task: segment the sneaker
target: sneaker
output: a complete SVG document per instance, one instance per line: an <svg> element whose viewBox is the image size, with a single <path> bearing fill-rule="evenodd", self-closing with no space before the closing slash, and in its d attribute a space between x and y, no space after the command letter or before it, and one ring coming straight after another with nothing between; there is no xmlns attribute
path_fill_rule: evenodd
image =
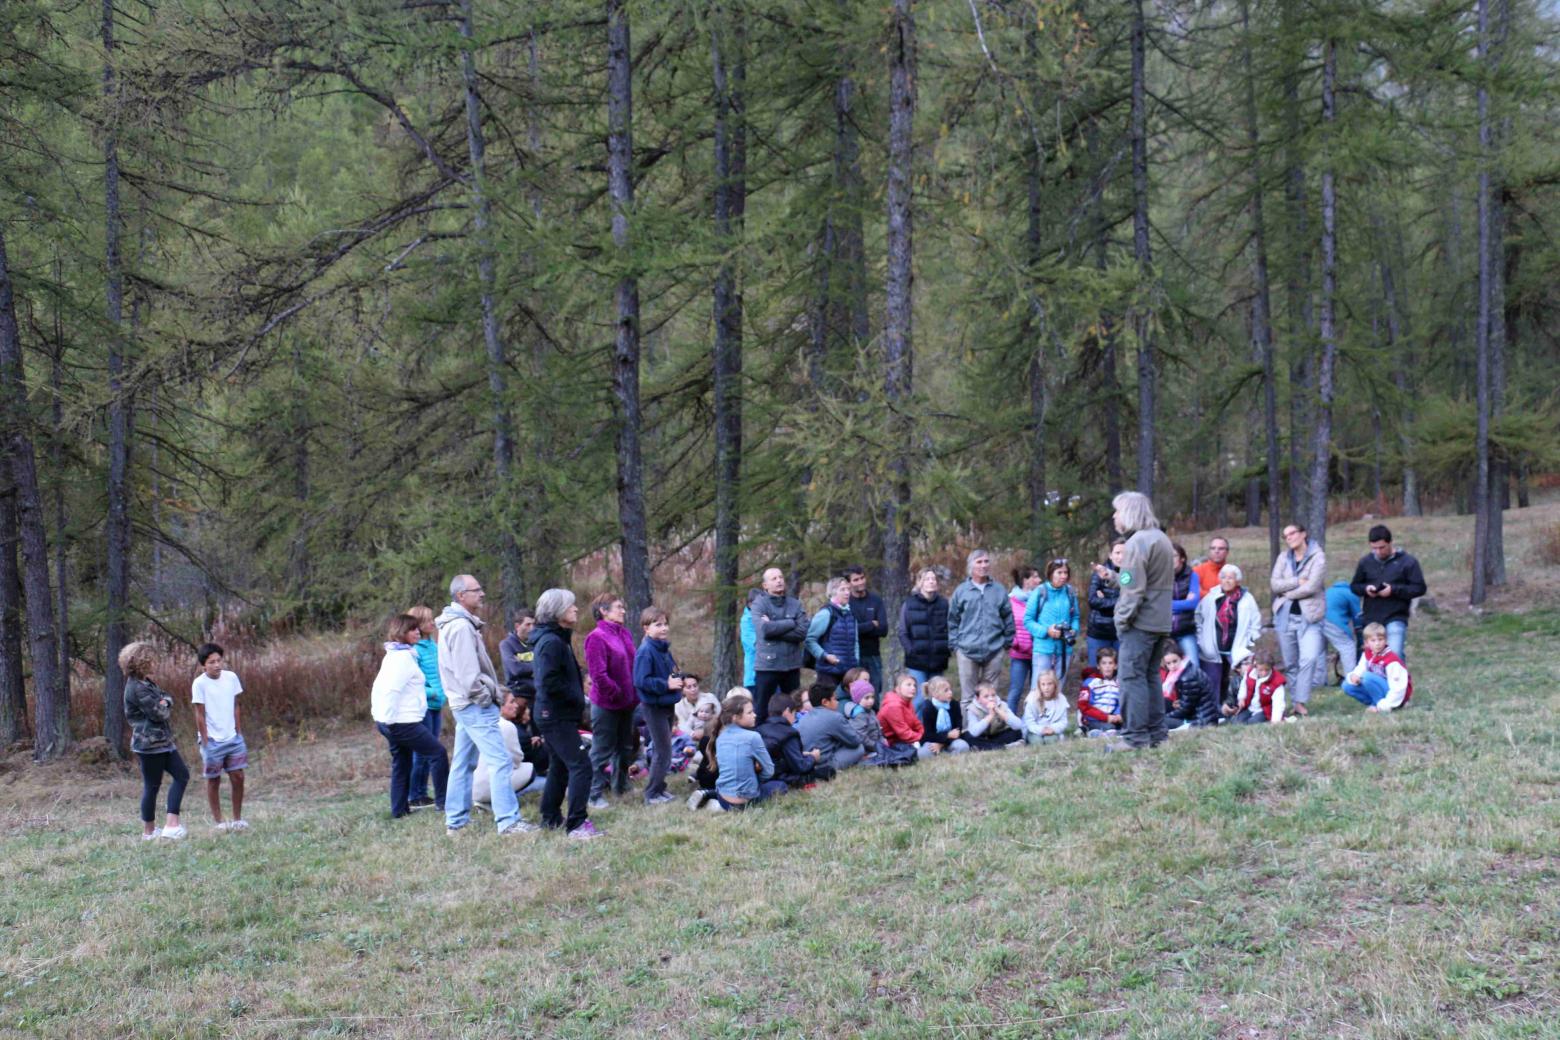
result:
<svg viewBox="0 0 1560 1040"><path fill-rule="evenodd" d="M609 804L603 795L597 795L590 798L587 804L589 809L598 810L604 810L608 808Z"/></svg>
<svg viewBox="0 0 1560 1040"><path fill-rule="evenodd" d="M219 833L225 833L233 829L233 824L228 821L223 821L213 824L213 830Z"/></svg>
<svg viewBox="0 0 1560 1040"><path fill-rule="evenodd" d="M686 801L690 810L695 811L702 809L705 803L706 795L704 790L698 789L693 792Z"/></svg>
<svg viewBox="0 0 1560 1040"><path fill-rule="evenodd" d="M431 797L424 796L410 800L407 807L412 811L433 807L435 803Z"/></svg>
<svg viewBox="0 0 1560 1040"><path fill-rule="evenodd" d="M1178 732L1188 730L1192 728L1190 721L1184 721L1180 724L1169 728L1166 732Z"/></svg>
<svg viewBox="0 0 1560 1040"><path fill-rule="evenodd" d="M244 819L236 819L229 822L229 830L235 832L245 831L249 829L249 824Z"/></svg>
<svg viewBox="0 0 1560 1040"><path fill-rule="evenodd" d="M590 820L586 820L584 823L567 833L567 838L583 841L591 840L605 836L603 832L596 828Z"/></svg>
<svg viewBox="0 0 1560 1040"><path fill-rule="evenodd" d="M445 832L447 837L455 838L459 836L461 832L465 830L467 826L463 825L460 827L447 827Z"/></svg>
<svg viewBox="0 0 1560 1040"><path fill-rule="evenodd" d="M676 800L675 796L663 791L661 794L645 798L646 804L653 805L665 804Z"/></svg>
<svg viewBox="0 0 1560 1040"><path fill-rule="evenodd" d="M498 832L500 836L509 836L530 834L541 829L539 825L531 823L519 818L516 822Z"/></svg>
<svg viewBox="0 0 1560 1040"><path fill-rule="evenodd" d="M724 807L717 798L711 798L707 803L705 807L707 811L721 813L726 811Z"/></svg>
<svg viewBox="0 0 1560 1040"><path fill-rule="evenodd" d="M151 833L142 833L141 838L142 842L153 841L161 836L161 829L154 829Z"/></svg>
<svg viewBox="0 0 1560 1040"><path fill-rule="evenodd" d="M181 840L187 837L188 831L182 824L173 828L164 828L160 833L160 837L170 840Z"/></svg>

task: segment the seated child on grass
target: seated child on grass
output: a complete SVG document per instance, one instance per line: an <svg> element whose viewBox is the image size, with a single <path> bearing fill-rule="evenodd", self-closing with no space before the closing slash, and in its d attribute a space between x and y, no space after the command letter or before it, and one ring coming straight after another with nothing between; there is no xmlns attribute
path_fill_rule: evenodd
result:
<svg viewBox="0 0 1560 1040"><path fill-rule="evenodd" d="M775 779L783 781L792 788L808 786L820 780L832 780L834 773L833 767L821 765L822 751L818 748L803 749L801 736L796 726L797 693L778 693L771 697L768 709L770 717L757 728L775 768Z"/></svg>
<svg viewBox="0 0 1560 1040"><path fill-rule="evenodd" d="M894 688L887 693L878 715L882 736L879 755L881 761L897 764L916 760L925 730L912 706L919 686L913 674L903 673L896 678Z"/></svg>
<svg viewBox="0 0 1560 1040"><path fill-rule="evenodd" d="M1197 660L1183 656L1181 646L1173 644L1162 656L1160 673L1161 689L1167 699L1167 720L1172 728L1205 727L1216 725L1220 716L1220 706Z"/></svg>
<svg viewBox="0 0 1560 1040"><path fill-rule="evenodd" d="M1363 628L1364 652L1344 681L1342 688L1344 693L1366 705L1366 711L1384 713L1407 706L1413 691L1412 681L1405 664L1388 646L1386 630L1383 625L1373 622Z"/></svg>
<svg viewBox="0 0 1560 1040"><path fill-rule="evenodd" d="M841 714L856 733L868 758L876 754L883 739L883 731L875 711L876 703L875 693L869 679L861 678L852 682L849 686L850 698L839 701Z"/></svg>
<svg viewBox="0 0 1560 1040"><path fill-rule="evenodd" d="M1236 704L1223 707L1224 714L1233 716L1235 722L1246 724L1283 721L1287 702L1286 678L1276 670L1276 656L1271 649L1261 649L1251 656L1248 669L1239 684Z"/></svg>
<svg viewBox="0 0 1560 1040"><path fill-rule="evenodd" d="M1022 717L1025 741L1029 744L1055 743L1065 739L1068 722L1069 703L1061 691L1055 670L1045 669L1037 675L1034 687L1027 696Z"/></svg>
<svg viewBox="0 0 1560 1040"><path fill-rule="evenodd" d="M713 703L718 715L720 703L719 699L712 692L700 690L699 677L693 673L682 672L683 684L681 691L681 698L674 706L674 727L690 734L692 718L699 705L706 700Z"/></svg>
<svg viewBox="0 0 1560 1040"><path fill-rule="evenodd" d="M918 752L920 758L945 753L963 753L970 750L969 744L963 737L963 720L960 704L953 699L951 685L944 677L936 676L927 680L924 687L925 698L918 712L918 720L923 733Z"/></svg>
<svg viewBox="0 0 1560 1040"><path fill-rule="evenodd" d="M1085 681L1080 690L1078 704L1081 730L1089 737L1100 736L1118 731L1122 724L1122 703L1120 690L1116 678L1118 655L1114 648L1104 646L1098 650L1096 661L1099 675Z"/></svg>
<svg viewBox="0 0 1560 1040"><path fill-rule="evenodd" d="M964 738L972 750L981 751L1004 749L1020 745L1023 739L1023 721L998 695L994 685L982 684L976 687L976 696L970 703Z"/></svg>
<svg viewBox="0 0 1560 1040"><path fill-rule="evenodd" d="M720 715L712 726L714 740L711 747L710 764L716 773L716 803L725 811L742 811L748 806L786 792L788 788L784 782L774 778L775 767L762 738L756 730L757 720L752 698L742 695L727 697Z"/></svg>

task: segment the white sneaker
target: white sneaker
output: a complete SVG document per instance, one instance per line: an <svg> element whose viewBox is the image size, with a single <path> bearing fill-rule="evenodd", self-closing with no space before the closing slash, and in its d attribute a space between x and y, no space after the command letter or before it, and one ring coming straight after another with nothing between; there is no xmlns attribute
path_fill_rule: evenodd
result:
<svg viewBox="0 0 1560 1040"><path fill-rule="evenodd" d="M707 811L722 813L726 811L718 799L713 797L707 802L705 807Z"/></svg>
<svg viewBox="0 0 1560 1040"><path fill-rule="evenodd" d="M160 833L160 837L170 840L181 840L187 837L188 831L186 827L182 825L172 828L164 828Z"/></svg>
<svg viewBox="0 0 1560 1040"><path fill-rule="evenodd" d="M142 842L152 841L160 837L162 833L160 828L158 828L149 833L142 833L141 838Z"/></svg>
<svg viewBox="0 0 1560 1040"><path fill-rule="evenodd" d="M229 822L229 830L236 832L249 830L249 824L244 819L236 819Z"/></svg>
<svg viewBox="0 0 1560 1040"><path fill-rule="evenodd" d="M529 834L541 830L540 826L518 818L514 823L498 832L499 836L512 836Z"/></svg>
<svg viewBox="0 0 1560 1040"><path fill-rule="evenodd" d="M234 828L230 821L221 821L223 822L218 822L213 825L213 830L220 833L224 833Z"/></svg>

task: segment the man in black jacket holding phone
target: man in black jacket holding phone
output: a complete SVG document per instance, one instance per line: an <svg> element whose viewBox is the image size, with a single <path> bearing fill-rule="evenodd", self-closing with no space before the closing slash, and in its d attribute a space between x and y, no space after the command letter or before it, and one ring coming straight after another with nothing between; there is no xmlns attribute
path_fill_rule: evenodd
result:
<svg viewBox="0 0 1560 1040"><path fill-rule="evenodd" d="M1360 559L1351 582L1351 590L1361 597L1364 622L1382 624L1386 629L1389 648L1402 660L1406 661L1405 645L1412 600L1426 594L1427 587L1419 562L1410 554L1393 546L1390 528L1377 524L1368 533L1371 551Z"/></svg>

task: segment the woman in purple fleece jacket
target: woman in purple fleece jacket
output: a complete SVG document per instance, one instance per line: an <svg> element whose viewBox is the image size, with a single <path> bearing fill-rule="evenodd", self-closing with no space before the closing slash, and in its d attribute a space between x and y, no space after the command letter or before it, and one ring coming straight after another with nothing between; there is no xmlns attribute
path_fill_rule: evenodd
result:
<svg viewBox="0 0 1560 1040"><path fill-rule="evenodd" d="M583 643L590 682L589 699L592 704L592 741L590 755L592 770L590 808L605 808L604 794L609 781L614 792L621 795L626 791L629 768L636 759L638 739L634 716L639 699L632 680L636 647L632 635L625 626L626 606L622 599L610 593L604 593L592 599L591 610L597 624Z"/></svg>

